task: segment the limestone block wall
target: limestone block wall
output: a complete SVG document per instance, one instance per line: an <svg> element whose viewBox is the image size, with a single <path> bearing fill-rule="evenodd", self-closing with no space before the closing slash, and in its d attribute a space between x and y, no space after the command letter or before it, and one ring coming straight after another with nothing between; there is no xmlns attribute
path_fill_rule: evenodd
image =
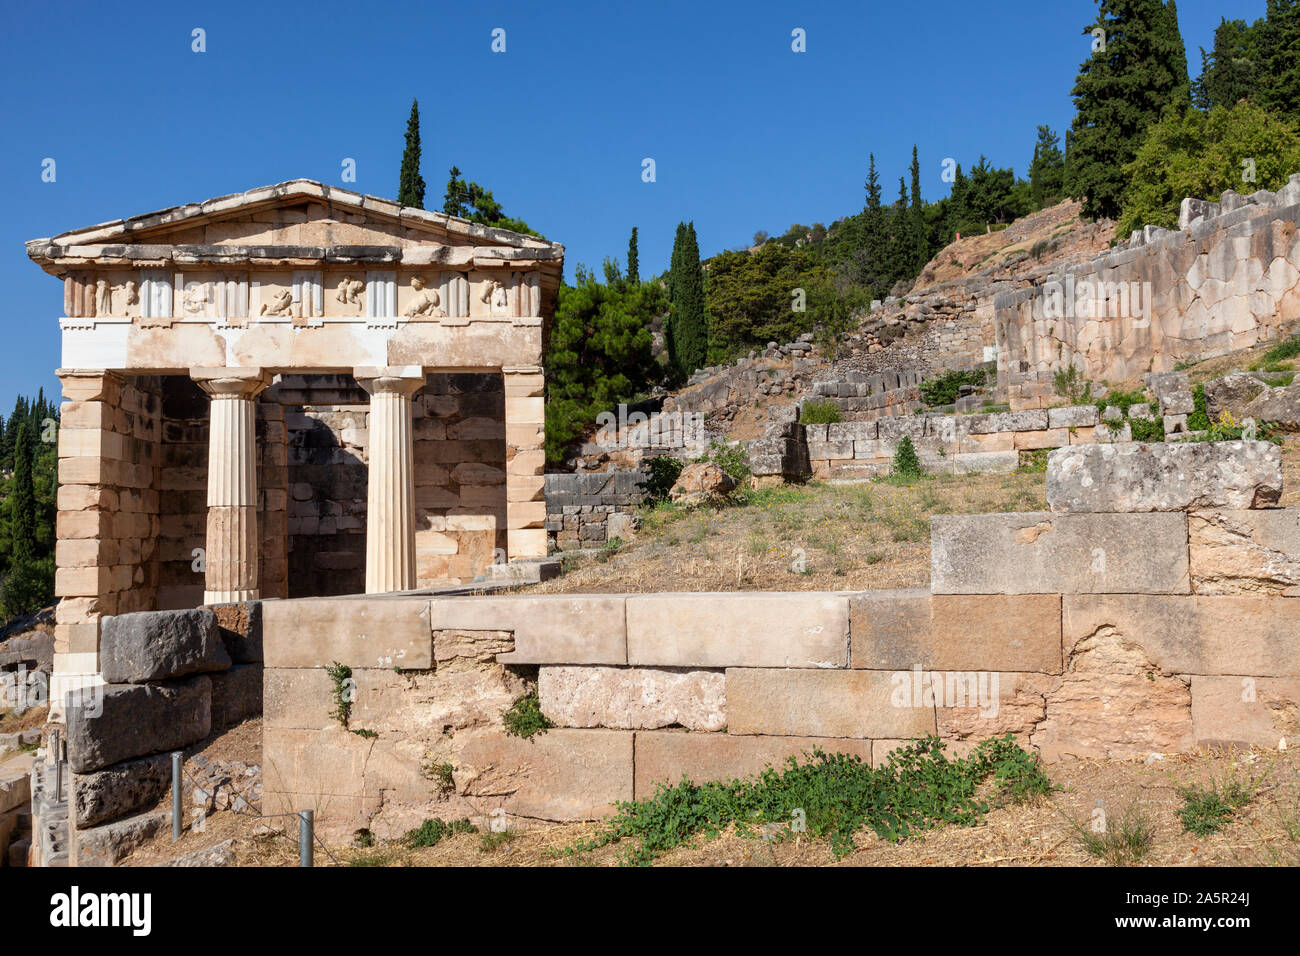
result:
<svg viewBox="0 0 1300 956"><path fill-rule="evenodd" d="M55 591L60 600L56 610L55 642L56 672L96 673L99 619L104 615L123 613L152 607L158 592L157 548L160 529L159 447L162 430L161 402L158 379L102 373L67 372L61 376L64 392L58 441L60 486L57 499ZM66 667L58 667L57 655L78 655L64 660Z"/></svg>
<svg viewBox="0 0 1300 956"><path fill-rule="evenodd" d="M850 421L873 421L886 417L909 415L923 406L919 387L928 375L921 370L897 370L870 374L858 371L848 371L844 380L814 382L805 401L833 401Z"/></svg>
<svg viewBox="0 0 1300 956"><path fill-rule="evenodd" d="M600 547L612 538L626 537L625 531L645 496L644 486L645 476L641 471L564 474L545 475L545 495L547 510L546 528L552 549L560 551Z"/></svg>
<svg viewBox="0 0 1300 956"><path fill-rule="evenodd" d="M1107 510L934 517L933 564L930 590L859 592L754 592L365 598L266 603L265 765L267 813L314 808L319 827L339 838L363 829L393 837L431 816L504 817L515 824L597 818L611 813L615 801L650 796L656 783L742 776L818 747L881 762L902 740L935 733L957 753L990 736L1012 735L1050 761L1066 756L1130 758L1223 745L1275 749L1300 731L1300 509L1265 508L1280 487L1280 460L1265 448L1225 447L1209 451L1245 463L1226 472L1213 462L1166 468L1155 482L1117 483ZM533 688L554 728L527 741L505 734L500 715ZM322 667L334 660L350 665L357 692L347 727L331 716L334 689ZM1090 453L1087 466L1118 475L1142 466L1143 445ZM1205 467L1231 486L1216 498L1192 490ZM1200 459L1205 446L1188 445L1166 453Z"/></svg>
<svg viewBox="0 0 1300 956"><path fill-rule="evenodd" d="M1074 444L1110 443L1131 438L1127 425L1114 429L1101 423L1097 407L1089 405L1015 412L962 415L915 415L854 422L804 426L812 475L820 479L872 478L892 472L893 456L904 434L909 436L929 474L959 474L1014 471L1019 466L1021 452L1052 449Z"/></svg>
<svg viewBox="0 0 1300 956"><path fill-rule="evenodd" d="M1300 173L1282 191L1242 197L1228 191L1219 205L1185 201L1182 227L1178 232L1149 228L1115 251L1068 269L1034 288L1006 293L996 298L999 386L1008 389L1013 409L1051 392L1051 373L1074 364L1089 380L1134 380L1149 372L1171 371L1180 362L1198 360L1250 347L1291 333L1300 317Z"/></svg>
<svg viewBox="0 0 1300 956"><path fill-rule="evenodd" d="M64 785L68 797L69 861L72 866L110 866L172 824L170 804L160 806L172 789L171 751L184 749L261 712L263 679L260 605L255 602L211 608L137 613L102 618L102 653L105 684L92 690L71 692L65 701L69 776ZM187 786L186 825L193 824L191 792Z"/></svg>

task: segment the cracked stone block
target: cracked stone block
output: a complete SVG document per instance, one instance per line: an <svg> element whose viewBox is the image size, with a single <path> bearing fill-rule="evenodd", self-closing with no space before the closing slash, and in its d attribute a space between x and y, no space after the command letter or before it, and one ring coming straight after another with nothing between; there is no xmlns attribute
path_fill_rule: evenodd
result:
<svg viewBox="0 0 1300 956"><path fill-rule="evenodd" d="M109 684L137 683L167 679L197 673L223 670L230 666L230 658L221 639L216 616L212 610L204 608L193 610L150 611L103 617L100 647L100 661L104 680Z"/></svg>
<svg viewBox="0 0 1300 956"><path fill-rule="evenodd" d="M1199 594L1273 594L1300 598L1300 508L1204 512L1189 515L1189 556L1193 590Z"/></svg>

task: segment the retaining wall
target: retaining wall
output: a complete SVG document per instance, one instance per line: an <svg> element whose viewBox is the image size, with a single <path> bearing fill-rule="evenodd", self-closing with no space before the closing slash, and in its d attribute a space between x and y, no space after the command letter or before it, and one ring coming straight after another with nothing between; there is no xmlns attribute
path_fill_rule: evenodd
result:
<svg viewBox="0 0 1300 956"><path fill-rule="evenodd" d="M265 797L267 813L314 808L318 824L338 838L366 828L381 837L398 835L429 816L502 818L515 823L603 818L617 801L650 796L656 783L741 776L820 746L878 763L901 741L933 732L959 753L980 740L1009 733L1050 761L1065 756L1128 758L1221 745L1272 747L1300 731L1300 509L1100 513L1040 513L934 517L932 590L861 592L753 592L454 597L401 596L266 603ZM505 734L500 715L534 686L553 729L526 740ZM334 660L351 666L356 697L347 729L331 716L333 688L322 667Z"/></svg>

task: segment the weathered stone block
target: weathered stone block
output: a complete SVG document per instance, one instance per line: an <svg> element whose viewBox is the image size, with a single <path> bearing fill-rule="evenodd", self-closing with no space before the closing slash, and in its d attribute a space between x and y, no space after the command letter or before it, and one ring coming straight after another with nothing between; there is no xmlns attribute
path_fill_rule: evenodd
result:
<svg viewBox="0 0 1300 956"><path fill-rule="evenodd" d="M67 707L68 764L75 773L89 773L119 762L159 752L181 748L207 736L211 727L211 683L207 676L196 676L165 684L108 684L76 705Z"/></svg>
<svg viewBox="0 0 1300 956"><path fill-rule="evenodd" d="M260 600L240 603L214 606L212 610L216 615L220 637L233 664L257 663L263 661L262 615Z"/></svg>
<svg viewBox="0 0 1300 956"><path fill-rule="evenodd" d="M1300 508L1206 512L1189 515L1190 567L1193 590L1200 594L1264 593L1300 597Z"/></svg>
<svg viewBox="0 0 1300 956"><path fill-rule="evenodd" d="M456 777L461 793L486 809L502 808L511 816L553 821L570 821L599 819L613 814L615 802L633 799L633 733L613 730L554 729L528 739L496 734L478 736L461 751Z"/></svg>
<svg viewBox="0 0 1300 956"><path fill-rule="evenodd" d="M827 753L855 754L870 764L872 741L863 739L774 736L749 736L655 731L636 733L635 798L642 799L654 796L657 784L674 785L684 777L698 783L736 779L757 774L769 766L782 771L789 757L795 757L801 765L809 762L813 749L820 748Z"/></svg>
<svg viewBox="0 0 1300 956"><path fill-rule="evenodd" d="M896 675L883 671L733 668L727 670L728 733L740 735L752 734L790 736L875 738L880 737L910 737L936 731L934 703L928 706L906 693L896 697L895 687L905 692L910 688L911 674Z"/></svg>
<svg viewBox="0 0 1300 956"><path fill-rule="evenodd" d="M850 598L851 658L853 668L905 671L918 666L924 669L1060 673L1062 665L1061 646L1061 608L1059 595L932 595L927 591L919 590L872 592Z"/></svg>
<svg viewBox="0 0 1300 956"><path fill-rule="evenodd" d="M101 628L101 668L105 681L110 684L135 683L168 679L189 674L223 670L230 666L230 659L220 638L215 614L208 608L191 610L151 611L103 617Z"/></svg>
<svg viewBox="0 0 1300 956"><path fill-rule="evenodd" d="M337 724L332 715L334 686L324 666L309 668L266 668L263 675L264 698L263 707L263 725L266 730L323 730Z"/></svg>
<svg viewBox="0 0 1300 956"><path fill-rule="evenodd" d="M627 596L628 664L667 667L784 667L805 668L846 667L848 650L848 604L845 595L814 592L784 593L736 592L728 593L686 593L636 594Z"/></svg>
<svg viewBox="0 0 1300 956"><path fill-rule="evenodd" d="M142 813L75 833L76 848L73 863L79 867L101 867L114 866L171 824L171 810Z"/></svg>
<svg viewBox="0 0 1300 956"><path fill-rule="evenodd" d="M1166 674L1218 676L1231 673L1261 677L1300 677L1300 601L1288 598L1232 595L1214 596L1164 596L1135 594L1110 596L1066 595L1063 600L1063 644L1068 658L1077 643L1106 628L1141 646L1153 665Z"/></svg>
<svg viewBox="0 0 1300 956"><path fill-rule="evenodd" d="M624 595L539 595L436 598L432 602L431 617L435 630L494 631L513 631L515 640L514 651L499 656L500 662L514 664L565 663L570 664L627 664Z"/></svg>
<svg viewBox="0 0 1300 956"><path fill-rule="evenodd" d="M1201 747L1279 748L1284 742L1289 747L1300 733L1300 680L1226 676L1192 676L1191 681L1191 711L1196 744Z"/></svg>
<svg viewBox="0 0 1300 956"><path fill-rule="evenodd" d="M1279 501L1282 487L1281 449L1271 443L1236 441L1195 443L1131 443L1060 448L1049 456L1047 479L1047 500L1052 512L1146 512L1214 509L1246 509L1266 507Z"/></svg>
<svg viewBox="0 0 1300 956"><path fill-rule="evenodd" d="M932 563L931 588L935 594L1007 594L1098 593L1185 594L1190 592L1187 558L1187 517L1180 513L1113 514L1054 514L1036 512L1019 514L964 515L934 515L931 522Z"/></svg>
<svg viewBox="0 0 1300 956"><path fill-rule="evenodd" d="M388 667L421 668L430 666L432 650L428 597L374 597L320 598L263 602L263 638L266 667L313 667L335 661L354 667Z"/></svg>
<svg viewBox="0 0 1300 956"><path fill-rule="evenodd" d="M1049 429L1070 428L1090 428L1099 425L1099 411L1095 405L1062 407L1047 409Z"/></svg>
<svg viewBox="0 0 1300 956"><path fill-rule="evenodd" d="M579 728L652 729L678 725L697 731L718 731L726 725L725 678L721 671L648 668L541 666L538 679L538 690L542 712L558 726Z"/></svg>
<svg viewBox="0 0 1300 956"><path fill-rule="evenodd" d="M212 728L225 729L248 718L262 715L263 700L263 665L258 663L231 666L228 670L209 675L212 685Z"/></svg>
<svg viewBox="0 0 1300 956"><path fill-rule="evenodd" d="M172 785L172 761L169 753L161 753L152 756L123 762L89 774L72 773L70 779L73 819L77 827L85 828L123 817L154 805L169 792Z"/></svg>

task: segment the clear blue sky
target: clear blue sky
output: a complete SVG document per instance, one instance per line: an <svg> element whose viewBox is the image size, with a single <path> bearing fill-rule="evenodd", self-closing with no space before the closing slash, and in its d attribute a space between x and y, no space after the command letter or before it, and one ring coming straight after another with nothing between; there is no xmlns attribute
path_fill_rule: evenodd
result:
<svg viewBox="0 0 1300 956"><path fill-rule="evenodd" d="M867 152L875 152L888 199L918 144L927 201L946 195L939 164L948 156L968 167L981 153L1024 174L1040 122L1063 133L1074 114L1068 93L1090 42L1081 29L1095 17L1095 0L1005 0L1001 2L652 2L324 2L305 4L223 2L198 6L110 3L7 4L0 33L0 99L5 143L0 158L5 214L0 222L0 268L5 336L0 413L8 414L17 393L58 392L60 284L25 258L24 240L302 176L393 198L411 98L420 99L426 207L439 208L450 164L492 190L508 211L568 248L566 274L611 255L624 260L630 227L639 226L642 275L666 269L676 222L694 219L703 255L748 244L757 228L778 234L793 222L830 222L862 207ZM1193 73L1221 15L1254 20L1264 13L1265 0L1180 0L1179 15ZM356 184L339 181L344 158L357 160ZM791 30L806 30L807 53L791 52ZM657 182L641 182L642 159L656 160ZM57 161L57 182L40 180L45 157ZM206 53L190 51L195 27L206 30ZM506 53L491 52L491 32L506 30Z"/></svg>

